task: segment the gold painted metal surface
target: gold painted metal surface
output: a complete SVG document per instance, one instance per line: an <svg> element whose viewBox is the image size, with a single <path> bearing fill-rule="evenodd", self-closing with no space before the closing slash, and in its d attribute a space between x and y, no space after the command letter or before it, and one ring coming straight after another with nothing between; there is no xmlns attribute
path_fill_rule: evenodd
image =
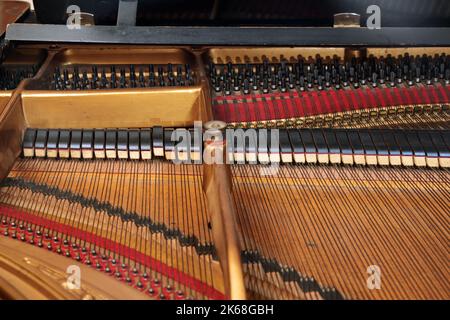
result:
<svg viewBox="0 0 450 320"><path fill-rule="evenodd" d="M368 56L372 55L376 57L391 55L395 57L408 53L411 56L422 55L426 54L432 56L444 54L450 54L450 47L409 47L405 48L367 48L367 54Z"/></svg>
<svg viewBox="0 0 450 320"><path fill-rule="evenodd" d="M45 67L40 77L29 82L22 94L25 117L29 127L67 128L74 128L91 127L95 128L136 127L145 127L158 125L179 127L184 126L192 126L195 120L206 120L211 112L205 111L207 98L203 90L206 81L196 82L200 84L188 87L128 89L117 89L74 91L62 91L47 90L49 82L57 66L80 65L93 65L168 64L190 64L195 76L199 72L195 57L192 53L185 49L122 47L115 48L107 47L103 48L93 47L70 48L66 47L58 50Z"/></svg>
<svg viewBox="0 0 450 320"><path fill-rule="evenodd" d="M40 91L24 91L22 95L24 111L28 127L63 128L115 128L119 127L128 128L149 127L158 125L167 126L191 126L195 120L201 120L202 110L205 106L200 87L194 87L183 89L167 89L163 88L142 90L130 89L74 92Z"/></svg>
<svg viewBox="0 0 450 320"><path fill-rule="evenodd" d="M180 64L189 63L194 65L195 59L191 52L184 48L161 48L155 47L151 48L131 47L105 47L101 48L96 47L88 48L64 49L58 53L53 61L54 64L70 65L77 64L142 64L146 63L159 64L164 64L169 62L173 64Z"/></svg>
<svg viewBox="0 0 450 320"><path fill-rule="evenodd" d="M0 299L31 299L35 300L50 299L81 299L85 300L124 299L150 299L144 294L111 277L70 259L50 253L42 249L25 244L17 240L13 240L5 237L0 237ZM71 265L79 267L81 272L81 289L68 289L66 269Z"/></svg>
<svg viewBox="0 0 450 320"><path fill-rule="evenodd" d="M103 66L120 65L129 66L130 64L137 65L143 65L154 64L154 65L171 63L172 64L189 64L196 75L198 68L195 57L190 51L185 48L169 48L147 47L128 46L110 47L107 46L103 47L94 46L88 47L69 46L60 48L52 49L55 53L49 64L46 66L41 78L30 83L26 88L28 90L48 90L48 82L52 80L53 74L56 67L62 68L66 66Z"/></svg>
<svg viewBox="0 0 450 320"><path fill-rule="evenodd" d="M269 48L244 47L246 48L238 47L224 47L222 48L210 48L207 53L207 58L209 58L215 63L226 63L230 62L234 63L257 62L261 62L265 59L276 62L281 58L284 58L288 60L297 59L299 55L305 59L319 55L324 58L332 58L335 56L344 57L345 48L311 48L303 47L291 48L275 47Z"/></svg>

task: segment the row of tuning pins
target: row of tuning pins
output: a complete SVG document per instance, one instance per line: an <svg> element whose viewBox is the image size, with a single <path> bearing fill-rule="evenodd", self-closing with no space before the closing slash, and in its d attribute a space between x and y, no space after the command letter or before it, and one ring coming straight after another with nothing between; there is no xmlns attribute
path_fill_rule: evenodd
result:
<svg viewBox="0 0 450 320"><path fill-rule="evenodd" d="M18 68L6 68L0 67L0 88L3 90L11 90L16 88L20 82L24 79L33 77L37 69L33 66L34 67Z"/></svg>
<svg viewBox="0 0 450 320"><path fill-rule="evenodd" d="M320 57L313 63L306 63L301 59L296 63L290 63L283 61L277 64L272 64L265 60L260 64L241 64L235 65L230 63L223 65L210 64L210 77L214 90L229 95L235 92L242 92L246 94L255 91L266 93L277 91L284 92L295 89L302 91L312 89L323 90L329 88L339 89L349 87L357 88L361 86L391 86L391 87L404 85L411 86L421 83L428 85L440 82L450 84L450 59L445 54L437 58L423 57L395 59L390 57L377 59L371 57L365 60L352 58L350 62L340 63L337 58L328 63L324 63Z"/></svg>
<svg viewBox="0 0 450 320"><path fill-rule="evenodd" d="M136 73L135 65L130 65L128 69L120 68L118 74L116 66L111 66L108 71L104 66L100 72L97 66L93 66L90 73L86 70L80 71L79 67L74 67L72 73L67 69L60 70L57 66L54 74L52 84L54 90L75 90L98 89L131 88L161 87L174 86L190 86L194 85L193 73L189 64L183 66L179 65L175 69L172 64L168 64L166 70L160 64L155 71L155 66L152 64L147 67L147 73L142 66Z"/></svg>

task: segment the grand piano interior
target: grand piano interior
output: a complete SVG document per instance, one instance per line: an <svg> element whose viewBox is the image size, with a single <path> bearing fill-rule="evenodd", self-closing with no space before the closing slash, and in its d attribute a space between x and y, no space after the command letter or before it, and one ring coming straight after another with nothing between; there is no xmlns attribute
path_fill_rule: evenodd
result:
<svg viewBox="0 0 450 320"><path fill-rule="evenodd" d="M27 2L1 1L0 132L0 299L347 299L450 299L450 277L448 263L450 176L450 4L446 1L373 0L369 1L251 1L219 0L183 1L148 1L35 0L33 11ZM366 11L370 5L378 5L382 28L369 29L367 22L376 11ZM182 146L172 139L176 133L184 136ZM68 279L73 270L82 270L81 284L75 274ZM206 161L212 159L224 154L225 163ZM77 5L80 10L67 12L69 5Z"/></svg>

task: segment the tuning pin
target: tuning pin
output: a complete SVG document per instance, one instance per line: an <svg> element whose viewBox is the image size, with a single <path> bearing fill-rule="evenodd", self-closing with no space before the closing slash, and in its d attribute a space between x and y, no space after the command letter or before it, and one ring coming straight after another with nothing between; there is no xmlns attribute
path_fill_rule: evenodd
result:
<svg viewBox="0 0 450 320"><path fill-rule="evenodd" d="M164 87L166 84L164 78L163 73L159 73L158 71L158 79L159 85L160 87Z"/></svg>
<svg viewBox="0 0 450 320"><path fill-rule="evenodd" d="M397 83L400 84L401 84L403 80L402 70L403 69L399 68L397 70L396 80L397 78Z"/></svg>
<svg viewBox="0 0 450 320"><path fill-rule="evenodd" d="M154 87L156 86L156 82L154 76L150 76L149 79L148 86L150 87Z"/></svg>
<svg viewBox="0 0 450 320"><path fill-rule="evenodd" d="M250 87L248 79L244 79L243 86L243 93L245 94L249 94L250 92Z"/></svg>
<svg viewBox="0 0 450 320"><path fill-rule="evenodd" d="M295 87L295 75L293 73L289 73L289 85L288 85L290 89L294 89Z"/></svg>
<svg viewBox="0 0 450 320"><path fill-rule="evenodd" d="M407 74L407 82L409 86L413 86L414 85L414 81L413 80L414 76L413 72L414 73L412 69L409 69L408 73Z"/></svg>
<svg viewBox="0 0 450 320"><path fill-rule="evenodd" d="M58 90L60 89L59 82L59 78L57 74L55 72L53 79L54 77L53 82L53 88L54 90Z"/></svg>
<svg viewBox="0 0 450 320"><path fill-rule="evenodd" d="M84 71L83 73L82 84L81 82L82 89L87 89L89 84L89 79L87 73L87 71Z"/></svg>
<svg viewBox="0 0 450 320"><path fill-rule="evenodd" d="M409 67L406 63L404 66L403 64L403 67L402 71L405 76L405 77L409 75Z"/></svg>
<svg viewBox="0 0 450 320"><path fill-rule="evenodd" d="M348 82L347 73L343 73L342 78L342 83L343 87L348 87L349 83Z"/></svg>
<svg viewBox="0 0 450 320"><path fill-rule="evenodd" d="M61 74L60 69L61 68L57 67L55 69L55 74L56 78L59 78L57 79L61 78Z"/></svg>
<svg viewBox="0 0 450 320"><path fill-rule="evenodd" d="M145 79L144 72L143 68L140 68L139 71L139 81L140 87L145 87Z"/></svg>
<svg viewBox="0 0 450 320"><path fill-rule="evenodd" d="M116 88L116 76L115 72L113 73L111 73L110 82L110 88Z"/></svg>
<svg viewBox="0 0 450 320"><path fill-rule="evenodd" d="M278 86L277 83L277 79L275 74L273 74L270 81L271 83L270 87L272 91L275 91L276 90Z"/></svg>
<svg viewBox="0 0 450 320"><path fill-rule="evenodd" d="M233 88L235 92L240 91L240 85L238 75L235 75L233 81Z"/></svg>
<svg viewBox="0 0 450 320"><path fill-rule="evenodd" d="M97 66L94 65L92 68L92 79L96 79L97 81L98 77L98 70Z"/></svg>
<svg viewBox="0 0 450 320"><path fill-rule="evenodd" d="M230 82L226 82L225 84L224 93L226 95L231 95L231 87Z"/></svg>
<svg viewBox="0 0 450 320"><path fill-rule="evenodd" d="M439 66L439 72L441 80L443 77L444 79L445 71L445 63L441 62Z"/></svg>
<svg viewBox="0 0 450 320"><path fill-rule="evenodd" d="M187 84L190 85L194 85L194 78L192 77L192 73L190 73L192 72L188 73L185 75L186 81Z"/></svg>
<svg viewBox="0 0 450 320"><path fill-rule="evenodd" d="M338 75L337 73L336 78L334 82L335 86L334 84L335 89L339 90L339 89L343 88L341 86L341 78L339 74Z"/></svg>
<svg viewBox="0 0 450 320"><path fill-rule="evenodd" d="M69 81L68 70L66 69L64 69L63 74L63 81L64 87L67 87L69 85Z"/></svg>
<svg viewBox="0 0 450 320"><path fill-rule="evenodd" d="M259 87L258 85L258 81L255 79L255 75L253 75L253 76L249 78L249 81L251 85L252 90L257 91Z"/></svg>
<svg viewBox="0 0 450 320"><path fill-rule="evenodd" d="M127 79L126 81L125 69L121 69L120 72L119 84L120 88L124 88L126 87L126 83Z"/></svg>
<svg viewBox="0 0 450 320"><path fill-rule="evenodd" d="M172 75L173 73L173 65L170 63L168 63L167 68L167 73L168 75Z"/></svg>
<svg viewBox="0 0 450 320"><path fill-rule="evenodd" d="M433 69L433 80L434 82L438 82L440 77L441 79L442 77L440 75L439 67L437 66L436 65Z"/></svg>
<svg viewBox="0 0 450 320"><path fill-rule="evenodd" d="M375 87L377 86L377 83L378 75L375 71L374 73L373 71L371 81L372 82L372 86Z"/></svg>
<svg viewBox="0 0 450 320"><path fill-rule="evenodd" d="M415 70L415 81L416 83L420 83L421 81L421 69L420 67L416 67Z"/></svg>
<svg viewBox="0 0 450 320"><path fill-rule="evenodd" d="M331 79L331 75L329 71L326 71L325 74L324 79L325 83L325 87L328 87L326 88L330 87L331 83L330 84Z"/></svg>
<svg viewBox="0 0 450 320"><path fill-rule="evenodd" d="M360 84L359 77L358 73L355 73L354 79L353 84L352 82L354 88L356 89L359 88L359 82Z"/></svg>
<svg viewBox="0 0 450 320"><path fill-rule="evenodd" d="M262 92L265 94L269 92L269 86L268 79L266 78L264 78L262 86Z"/></svg>
<svg viewBox="0 0 450 320"><path fill-rule="evenodd" d="M105 68L102 69L101 78L101 82L100 84L101 88L106 88L108 82L106 74L106 72Z"/></svg>
<svg viewBox="0 0 450 320"><path fill-rule="evenodd" d="M185 64L185 74L187 75L191 75L192 72L190 64Z"/></svg>
<svg viewBox="0 0 450 320"><path fill-rule="evenodd" d="M395 86L395 72L391 71L389 76L390 86L393 87Z"/></svg>
<svg viewBox="0 0 450 320"><path fill-rule="evenodd" d="M157 73L159 74L156 74L160 77L164 77L164 71L162 66L160 65L158 67L158 71Z"/></svg>
<svg viewBox="0 0 450 320"><path fill-rule="evenodd" d="M215 92L221 92L222 90L222 85L220 80L217 76L216 79L214 87Z"/></svg>
<svg viewBox="0 0 450 320"><path fill-rule="evenodd" d="M317 86L318 90L322 90L324 89L323 85L323 81L324 77L323 76L319 76L317 83Z"/></svg>
<svg viewBox="0 0 450 320"><path fill-rule="evenodd" d="M73 74L75 74L78 79L80 75L80 74L78 66L75 66L73 69Z"/></svg>
<svg viewBox="0 0 450 320"><path fill-rule="evenodd" d="M183 86L185 85L185 81L184 81L182 72L181 71L181 67L178 72L177 70L177 77L176 75L177 82L179 86ZM215 77L214 79L216 79Z"/></svg>
<svg viewBox="0 0 450 320"><path fill-rule="evenodd" d="M385 73L384 69L380 69L379 74L379 82L380 84L384 84L385 82Z"/></svg>
<svg viewBox="0 0 450 320"><path fill-rule="evenodd" d="M217 71L218 71L214 62L212 61L210 61L209 65L209 69L210 77L212 78L216 76L217 75Z"/></svg>
<svg viewBox="0 0 450 320"><path fill-rule="evenodd" d="M232 63L230 62L228 62L226 66L226 74L229 78L230 77L232 76L234 72Z"/></svg>
<svg viewBox="0 0 450 320"><path fill-rule="evenodd" d="M280 89L282 93L283 91L283 93L287 91L287 86L285 78L282 78L280 84Z"/></svg>
<svg viewBox="0 0 450 320"><path fill-rule="evenodd" d="M432 83L432 70L430 69L428 69L426 75L426 83L427 85L431 85Z"/></svg>
<svg viewBox="0 0 450 320"><path fill-rule="evenodd" d="M71 86L72 84L72 90L76 90L78 85L78 74L74 72L72 75L72 81Z"/></svg>
<svg viewBox="0 0 450 320"><path fill-rule="evenodd" d="M135 67L132 63L129 68L130 76L130 80L132 80L132 81L136 79L135 68Z"/></svg>
<svg viewBox="0 0 450 320"><path fill-rule="evenodd" d="M254 66L252 64L248 64L248 75L247 75L250 79L253 78L254 74Z"/></svg>
<svg viewBox="0 0 450 320"><path fill-rule="evenodd" d="M305 91L305 79L303 75L301 75L299 79L299 87L300 91Z"/></svg>
<svg viewBox="0 0 450 320"><path fill-rule="evenodd" d="M280 70L283 72L281 73L286 73L287 71L286 62L287 64L286 60L282 59L284 60L281 60L280 65Z"/></svg>
<svg viewBox="0 0 450 320"><path fill-rule="evenodd" d="M360 78L360 85L366 85L366 73L364 67L361 71Z"/></svg>
<svg viewBox="0 0 450 320"><path fill-rule="evenodd" d="M154 74L154 65L153 64L149 64L148 68L149 74Z"/></svg>

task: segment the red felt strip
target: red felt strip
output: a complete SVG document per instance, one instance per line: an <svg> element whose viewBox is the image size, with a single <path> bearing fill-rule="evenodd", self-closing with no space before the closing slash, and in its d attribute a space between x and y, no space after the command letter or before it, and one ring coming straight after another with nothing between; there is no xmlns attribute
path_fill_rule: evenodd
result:
<svg viewBox="0 0 450 320"><path fill-rule="evenodd" d="M450 90L450 86L445 86L439 85L439 90L445 103L448 103L449 101L448 95L450 95L449 90Z"/></svg>
<svg viewBox="0 0 450 320"><path fill-rule="evenodd" d="M313 114L314 114L314 109L308 94L303 94L302 97L305 104L304 104L306 108L305 109L305 116L309 116Z"/></svg>
<svg viewBox="0 0 450 320"><path fill-rule="evenodd" d="M258 120L257 117L257 108L255 104L250 100L246 100L246 104L248 109L249 115L249 120L253 122Z"/></svg>
<svg viewBox="0 0 450 320"><path fill-rule="evenodd" d="M431 100L432 101L439 101L438 94L437 94L435 86L433 86L430 88ZM430 103L432 103L431 101Z"/></svg>
<svg viewBox="0 0 450 320"><path fill-rule="evenodd" d="M284 119L289 118L287 115L286 111L282 102L282 98L284 101L284 98L280 97L276 99L275 100L275 109L277 112L276 120L277 119Z"/></svg>
<svg viewBox="0 0 450 320"><path fill-rule="evenodd" d="M363 90L357 90L357 92L359 99L359 104L357 108L355 109L363 109L368 108L368 104L366 95L364 94Z"/></svg>
<svg viewBox="0 0 450 320"><path fill-rule="evenodd" d="M353 90L348 90L348 94L350 98L351 104L351 108L354 110L358 108L358 103L357 99L355 95L355 91Z"/></svg>
<svg viewBox="0 0 450 320"><path fill-rule="evenodd" d="M373 94L373 90L371 89L368 89L364 90L364 93L368 99L367 100L368 104L368 108L373 108L377 107L377 103L375 98Z"/></svg>
<svg viewBox="0 0 450 320"><path fill-rule="evenodd" d="M409 89L405 87L401 89L402 93L402 94L406 99L408 105L412 105L414 102L413 95Z"/></svg>
<svg viewBox="0 0 450 320"><path fill-rule="evenodd" d="M332 100L334 104L333 113L340 112L341 112L342 109L341 109L339 100L336 93L336 90L333 89L329 91L329 92L331 99Z"/></svg>
<svg viewBox="0 0 450 320"><path fill-rule="evenodd" d="M265 106L264 103L261 98L257 97L258 101L257 100L258 114L258 119L262 121L269 119L269 118L266 114Z"/></svg>
<svg viewBox="0 0 450 320"><path fill-rule="evenodd" d="M376 89L375 93L380 103L381 108L382 107L386 107L387 105L384 95L384 92L387 90L380 89Z"/></svg>
<svg viewBox="0 0 450 320"><path fill-rule="evenodd" d="M388 107L390 105L394 105L394 99L392 95L392 91L389 87L387 90L384 90L386 93L388 103Z"/></svg>
<svg viewBox="0 0 450 320"><path fill-rule="evenodd" d="M310 97L311 97L311 101L313 106L313 110L316 112L320 110L324 110L321 103L319 99L318 92L316 91L312 91Z"/></svg>
<svg viewBox="0 0 450 320"><path fill-rule="evenodd" d="M330 113L332 109L331 110L331 105L327 94L322 91L319 94L319 98L321 99L321 103L326 113Z"/></svg>
<svg viewBox="0 0 450 320"><path fill-rule="evenodd" d="M411 88L413 89L408 91L411 93L413 101L416 103L420 103L421 102L423 98L420 94L418 89L416 88Z"/></svg>
<svg viewBox="0 0 450 320"><path fill-rule="evenodd" d="M322 91L262 94L251 95L252 99L242 102L242 98L251 96L216 97L213 106L218 109L214 113L221 120L229 122L245 122L271 120L310 116L362 109L404 105L443 103L449 103L450 87L439 84L435 86L417 87L372 88L349 90L336 90L332 89ZM224 105L220 105L218 101L223 101Z"/></svg>
<svg viewBox="0 0 450 320"><path fill-rule="evenodd" d="M283 99L283 101L286 107L289 119L295 117L294 113L294 109L292 101L293 100L288 97L288 98Z"/></svg>
<svg viewBox="0 0 450 320"><path fill-rule="evenodd" d="M100 236L83 230L48 219L34 215L32 212L27 212L3 205L0 205L0 214L39 226L45 228L49 229L71 236L75 236L81 240L91 243L99 244L105 249L112 251L119 252L124 257L129 258L133 257L138 262L145 265L161 274L172 278L194 290L212 299L218 299L222 300L226 297L214 288L193 277L184 273L134 249L106 238Z"/></svg>
<svg viewBox="0 0 450 320"><path fill-rule="evenodd" d="M425 101L426 104L430 104L431 102L431 100L429 94L430 90L427 89L429 88L422 87L421 89L422 97Z"/></svg>

